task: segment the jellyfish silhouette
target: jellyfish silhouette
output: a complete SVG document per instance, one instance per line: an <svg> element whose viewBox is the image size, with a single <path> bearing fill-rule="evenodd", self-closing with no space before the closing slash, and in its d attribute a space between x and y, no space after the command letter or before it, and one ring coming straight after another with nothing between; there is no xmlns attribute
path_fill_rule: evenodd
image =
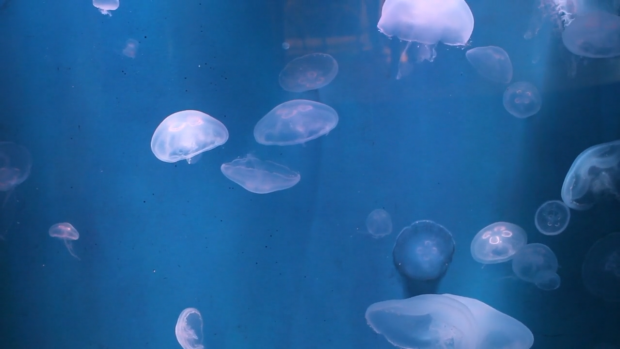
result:
<svg viewBox="0 0 620 349"><path fill-rule="evenodd" d="M271 161L264 161L257 158L250 154L245 157L236 159L229 163L225 163L221 165L221 171L230 180L240 185L245 189L253 193L264 194L287 189L292 187L299 182L301 177L299 173L291 170L287 167Z"/></svg>
<svg viewBox="0 0 620 349"><path fill-rule="evenodd" d="M567 26L562 34L562 40L566 48L572 53L579 56L591 58L608 58L620 56L620 17L614 14L601 11L593 11L578 16Z"/></svg>
<svg viewBox="0 0 620 349"><path fill-rule="evenodd" d="M367 230L370 235L374 238L380 238L389 235L392 231L392 223L391 218L388 212L382 209L375 209L367 216L366 223Z"/></svg>
<svg viewBox="0 0 620 349"><path fill-rule="evenodd" d="M505 262L510 260L519 249L527 243L527 235L523 229L515 224L504 222L496 222L484 228L478 232L472 240L471 247L471 252L472 256L477 262L485 264L492 264Z"/></svg>
<svg viewBox="0 0 620 349"><path fill-rule="evenodd" d="M469 62L476 70L480 75L489 80L495 82L507 84L511 81L513 73L513 69L511 61L506 51L499 47L493 46L489 46L485 47L479 47L471 49L466 52L466 57Z"/></svg>
<svg viewBox="0 0 620 349"><path fill-rule="evenodd" d="M178 318L175 328L175 333L177 340L183 349L204 349L203 342L203 321L200 312L194 308L186 308L181 313Z"/></svg>
<svg viewBox="0 0 620 349"><path fill-rule="evenodd" d="M541 109L542 98L536 87L528 82L515 82L507 87L503 95L503 104L505 108L509 113L518 118L527 118L537 113Z"/></svg>
<svg viewBox="0 0 620 349"><path fill-rule="evenodd" d="M562 201L552 200L544 203L537 209L535 216L535 224L540 233L546 235L557 235L563 232L570 222L570 210Z"/></svg>
<svg viewBox="0 0 620 349"><path fill-rule="evenodd" d="M113 15L109 12L118 9L119 5L120 5L119 0L93 0L93 6L97 8L101 13L105 15L111 16Z"/></svg>
<svg viewBox="0 0 620 349"><path fill-rule="evenodd" d="M331 55L320 53L313 53L295 59L288 63L279 75L279 83L284 90L295 92L302 92L321 88L327 85L334 79L338 72L338 66L337 62Z"/></svg>
<svg viewBox="0 0 620 349"><path fill-rule="evenodd" d="M582 279L589 292L596 296L609 301L620 302L620 233L613 233L603 237L594 243L587 253L582 268Z"/></svg>
<svg viewBox="0 0 620 349"><path fill-rule="evenodd" d="M72 256L79 260L81 259L73 252L72 241L79 240L79 234L77 230L69 223L59 223L50 227L49 231L49 235L52 237L62 239L67 249Z"/></svg>
<svg viewBox="0 0 620 349"><path fill-rule="evenodd" d="M124 49L122 51L123 55L130 58L134 58L136 57L139 45L139 42L133 39L127 39Z"/></svg>
<svg viewBox="0 0 620 349"><path fill-rule="evenodd" d="M512 268L514 273L522 280L534 284L539 288L543 290L555 290L560 286L561 280L557 273L558 263L556 256L548 246L538 243L532 243L521 247L513 257L512 262Z"/></svg>
<svg viewBox="0 0 620 349"><path fill-rule="evenodd" d="M0 191L7 192L3 201L3 208L6 203L14 188L24 182L29 177L32 164L31 156L28 150L24 147L11 142L0 142Z"/></svg>

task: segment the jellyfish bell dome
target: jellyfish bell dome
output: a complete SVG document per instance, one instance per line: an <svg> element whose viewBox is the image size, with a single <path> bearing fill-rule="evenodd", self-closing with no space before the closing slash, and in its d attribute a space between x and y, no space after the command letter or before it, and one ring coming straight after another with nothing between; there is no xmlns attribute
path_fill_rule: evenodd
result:
<svg viewBox="0 0 620 349"><path fill-rule="evenodd" d="M210 150L226 143L228 139L228 132L226 128L221 122L207 114L194 110L184 110L170 115L164 119L154 132L151 142L151 149L155 156L160 160L165 162L172 163L182 160L192 163L196 161L195 157L206 151Z"/></svg>
<svg viewBox="0 0 620 349"><path fill-rule="evenodd" d="M514 273L522 280L534 284L541 289L546 290L552 290L557 289L560 285L560 278L557 272L558 266L558 262L556 257L552 250L546 245L538 243L532 243L521 247L514 256L512 260L512 268Z"/></svg>
<svg viewBox="0 0 620 349"><path fill-rule="evenodd" d="M111 16L111 15L110 11L117 10L119 6L120 5L119 0L93 0L93 6L97 8L102 14Z"/></svg>
<svg viewBox="0 0 620 349"><path fill-rule="evenodd" d="M471 49L466 52L466 57L469 62L480 75L489 80L494 82L507 84L511 81L513 73L513 69L511 61L505 50L496 46L489 46L485 47L479 47Z"/></svg>
<svg viewBox="0 0 620 349"><path fill-rule="evenodd" d="M563 232L567 227L570 221L570 210L562 201L552 200L544 203L539 207L535 214L535 224L540 233L547 235L557 235Z"/></svg>
<svg viewBox="0 0 620 349"><path fill-rule="evenodd" d="M366 222L367 232L374 238L380 238L389 235L392 231L392 227L393 229L391 218L389 214L386 210L382 209L374 209L367 217Z"/></svg>
<svg viewBox="0 0 620 349"><path fill-rule="evenodd" d="M574 20L566 27L562 34L562 40L566 48L572 53L579 56L591 58L608 58L620 56L620 17L611 13L600 11L593 11L575 16Z"/></svg>
<svg viewBox="0 0 620 349"><path fill-rule="evenodd" d="M203 330L203 321L200 312L195 308L186 308L181 313L178 318L175 328L175 333L177 340L183 349L204 349L203 341L204 337Z"/></svg>
<svg viewBox="0 0 620 349"><path fill-rule="evenodd" d="M542 102L542 98L537 88L532 83L522 81L520 82L516 82L508 86L503 95L503 104L505 108L509 113L518 118L527 118L539 112Z"/></svg>
<svg viewBox="0 0 620 349"><path fill-rule="evenodd" d="M527 234L522 228L514 224L505 222L496 222L484 228L477 233L473 239L471 245L471 252L472 256L477 262L485 264L492 264L505 262L510 260L520 248L527 243Z"/></svg>
<svg viewBox="0 0 620 349"><path fill-rule="evenodd" d="M300 181L301 177L299 173L294 171L283 165L270 161L263 161L250 154L245 157L236 159L231 162L222 164L221 171L227 178L243 187L245 189L253 193L261 194L265 194L283 190L293 187Z"/></svg>
<svg viewBox="0 0 620 349"><path fill-rule="evenodd" d="M10 142L0 142L0 191L9 191L25 181L29 177L32 164L31 156L28 150L23 146Z"/></svg>
<svg viewBox="0 0 620 349"><path fill-rule="evenodd" d="M296 58L287 64L283 70L279 73L279 83L283 89L292 92L302 92L321 88L327 85L334 79L338 72L338 66L337 62L331 55L322 53L315 53Z"/></svg>
<svg viewBox="0 0 620 349"><path fill-rule="evenodd" d="M74 252L72 244L72 241L75 241L79 239L79 233L75 227L70 223L65 222L61 223L58 223L51 226L48 231L49 235L54 238L57 238L63 241L69 253L74 257L79 260L80 259Z"/></svg>
<svg viewBox="0 0 620 349"><path fill-rule="evenodd" d="M589 292L596 296L609 301L620 302L620 233L612 233L596 241L586 254L582 267L582 278L585 285Z"/></svg>

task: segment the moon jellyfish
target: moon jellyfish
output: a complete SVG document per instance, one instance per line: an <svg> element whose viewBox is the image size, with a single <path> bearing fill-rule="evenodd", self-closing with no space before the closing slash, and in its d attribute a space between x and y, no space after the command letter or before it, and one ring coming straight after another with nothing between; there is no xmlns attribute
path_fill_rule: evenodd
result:
<svg viewBox="0 0 620 349"><path fill-rule="evenodd" d="M480 230L473 239L471 245L471 252L472 256L477 262L485 264L492 264L505 262L510 260L519 249L527 243L527 234L522 228L514 224L505 222L496 222Z"/></svg>
<svg viewBox="0 0 620 349"><path fill-rule="evenodd" d="M154 154L159 160L170 163L185 160L191 164L196 162L201 153L212 149L224 144L228 139L228 132L225 126L221 122L207 114L194 110L185 110L172 114L164 119L154 132L151 142L151 149Z"/></svg>
<svg viewBox="0 0 620 349"><path fill-rule="evenodd" d="M99 10L102 14L111 16L110 10L111 11L118 9L119 5L119 0L93 0L93 6L99 9Z"/></svg>
<svg viewBox="0 0 620 349"><path fill-rule="evenodd" d="M0 142L0 191L9 191L16 187L27 179L30 173L32 162L29 151L24 147L11 142Z"/></svg>
<svg viewBox="0 0 620 349"><path fill-rule="evenodd" d="M574 161L567 174L563 183L561 194L562 200L569 208L577 210L586 210L590 208L598 201L609 198L614 198L620 201L620 140L610 142L590 147L581 153Z"/></svg>
<svg viewBox="0 0 620 349"><path fill-rule="evenodd" d="M514 273L522 280L534 284L539 288L543 290L555 290L560 286L561 280L557 273L558 263L556 256L550 248L543 244L537 243L532 243L524 246L517 251L512 260L512 268Z"/></svg>
<svg viewBox="0 0 620 349"><path fill-rule="evenodd" d="M133 39L128 39L126 42L125 48L123 49L122 54L130 58L135 58L136 56L139 45L139 42Z"/></svg>
<svg viewBox="0 0 620 349"><path fill-rule="evenodd" d="M380 238L389 235L392 231L392 223L391 218L388 212L382 209L375 209L367 216L366 223L367 230L370 235L375 238Z"/></svg>
<svg viewBox="0 0 620 349"><path fill-rule="evenodd" d="M444 227L430 220L423 220L415 222L401 231L398 236L393 251L393 259L395 265L400 272L409 278L416 280L433 280L443 275L450 264L455 250L455 243L451 233Z"/></svg>
<svg viewBox="0 0 620 349"><path fill-rule="evenodd" d="M526 82L517 82L508 86L503 96L503 104L505 108L509 113L518 118L526 118L535 114L540 110L542 101L541 95L536 87L530 83Z"/></svg>
<svg viewBox="0 0 620 349"><path fill-rule="evenodd" d="M194 308L186 308L181 313L178 318L175 328L175 333L177 340L183 349L203 349L203 321L200 312Z"/></svg>
<svg viewBox="0 0 620 349"><path fill-rule="evenodd" d="M466 53L466 57L469 62L476 70L483 77L494 82L507 84L511 81L513 73L513 69L511 61L506 51L499 47L493 46L488 46L486 47L480 47L468 50Z"/></svg>
<svg viewBox="0 0 620 349"><path fill-rule="evenodd" d="M50 227L48 234L52 237L62 239L67 249L72 256L79 260L80 258L73 252L72 241L79 240L79 234L77 230L69 223L59 223Z"/></svg>
<svg viewBox="0 0 620 349"><path fill-rule="evenodd" d="M582 268L582 279L587 289L594 295L609 301L620 302L620 233L612 233L596 241L587 253Z"/></svg>
<svg viewBox="0 0 620 349"><path fill-rule="evenodd" d="M562 201L552 200L544 203L537 209L535 216L535 225L540 232L545 235L557 235L563 232L569 224L570 218L570 210Z"/></svg>
<svg viewBox="0 0 620 349"><path fill-rule="evenodd" d="M566 48L575 55L592 58L607 58L620 56L620 17L610 13L599 11L593 11L576 17L571 24L567 26L562 34L562 40Z"/></svg>
<svg viewBox="0 0 620 349"><path fill-rule="evenodd" d="M229 163L225 163L221 165L221 171L227 178L243 187L245 189L253 193L264 194L287 189L292 187L299 182L301 177L299 173L291 170L287 167L271 161L263 161L249 154L244 158L238 158Z"/></svg>
<svg viewBox="0 0 620 349"><path fill-rule="evenodd" d="M281 87L285 90L293 92L302 92L321 88L327 85L334 79L338 72L338 65L336 60L329 54L317 53L313 53L295 59L288 63L279 75L279 82Z"/></svg>
<svg viewBox="0 0 620 349"><path fill-rule="evenodd" d="M319 137L328 133L335 128L338 122L338 115L334 109L324 104L307 100L297 99L280 104L259 120L254 129L254 136L257 142L264 145L277 145L281 146L301 144Z"/></svg>

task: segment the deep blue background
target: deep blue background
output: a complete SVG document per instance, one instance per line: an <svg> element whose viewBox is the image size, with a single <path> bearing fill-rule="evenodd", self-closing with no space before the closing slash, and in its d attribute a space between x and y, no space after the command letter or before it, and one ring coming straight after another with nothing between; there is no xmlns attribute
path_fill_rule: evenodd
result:
<svg viewBox="0 0 620 349"><path fill-rule="evenodd" d="M79 349L178 348L173 327L182 309L195 306L203 313L206 348L392 348L365 324L365 308L376 301L413 296L422 291L472 296L522 321L535 335L534 348L591 348L602 342L620 344L620 306L589 296L581 281L580 268L587 249L601 236L620 229L620 203L606 203L584 212L575 212L568 230L553 238L537 233L532 215L544 200L558 199L563 178L575 157L588 146L620 138L620 61L614 60L578 62L576 77L567 77L573 61L550 24L543 27L535 40L522 39L537 5L532 1L469 0L476 23L471 46L499 45L510 54L515 72L513 81L526 80L538 86L544 98L540 113L524 121L508 115L501 103L504 87L484 81L467 63L463 49L439 45L436 62L414 65L412 74L401 80L394 80L401 44L377 32L380 0L236 0L124 1L112 17L102 16L88 0L7 0L0 8L0 138L28 146L34 162L30 178L16 189L1 212L0 279L0 348L75 348ZM548 244L559 257L562 287L547 293L513 278L510 263L482 267L471 258L468 245L480 228L499 220L517 223L528 232L529 241ZM452 231L458 248L444 280L435 285L405 285L391 263L391 250L398 230L418 219L433 219ZM222 121L231 133L228 143L205 154L197 165L162 163L150 151L151 133L168 114L185 109L199 109ZM337 109L341 120L331 134L301 146L269 147L258 145L251 134L256 121L278 104L297 97L319 100ZM251 152L301 171L302 181L292 189L267 195L250 194L220 174L219 165ZM311 52L328 52L340 63L339 76L321 91L295 95L279 88L277 73L294 57ZM391 214L396 232L377 241L362 233L367 213L382 206ZM50 225L70 221L82 234L73 247L82 261L73 260L61 242L46 235ZM120 54L129 37L141 43L135 60Z"/></svg>

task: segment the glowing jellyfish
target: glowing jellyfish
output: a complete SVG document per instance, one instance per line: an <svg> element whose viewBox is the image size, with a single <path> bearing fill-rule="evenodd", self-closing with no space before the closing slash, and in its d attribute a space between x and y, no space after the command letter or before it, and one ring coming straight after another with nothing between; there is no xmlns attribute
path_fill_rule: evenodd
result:
<svg viewBox="0 0 620 349"><path fill-rule="evenodd" d="M574 161L567 174L563 183L561 194L562 200L569 208L577 210L586 210L592 207L596 202L609 198L620 200L620 140L610 142L590 147L581 153Z"/></svg>
<svg viewBox="0 0 620 349"><path fill-rule="evenodd" d="M291 170L287 167L274 162L261 160L249 154L244 158L238 158L229 163L225 163L221 165L221 171L227 178L243 187L245 189L253 193L261 194L265 194L290 188L297 184L301 178L299 173Z"/></svg>
<svg viewBox="0 0 620 349"><path fill-rule="evenodd" d="M256 125L254 129L254 137L258 143L266 145L277 145L281 146L301 144L317 138L328 133L335 128L338 122L338 115L334 109L324 104L307 100L298 99L286 102L277 106L264 116Z"/></svg>
<svg viewBox="0 0 620 349"><path fill-rule="evenodd" d="M48 232L51 237L62 239L67 249L72 256L79 260L80 258L74 253L73 249L72 242L79 239L79 234L77 230L69 223L59 223L50 227Z"/></svg>
<svg viewBox="0 0 620 349"><path fill-rule="evenodd" d="M473 239L471 245L471 253L474 260L484 264L492 264L505 262L510 260L519 249L527 243L527 234L522 228L514 224L505 222L496 222L480 230Z"/></svg>
<svg viewBox="0 0 620 349"><path fill-rule="evenodd" d="M509 113L518 118L527 118L537 113L541 109L542 98L536 87L530 83L526 82L517 82L508 86L503 96L503 104L505 108Z"/></svg>
<svg viewBox="0 0 620 349"><path fill-rule="evenodd" d="M16 187L27 179L30 173L32 162L29 151L24 147L11 142L0 142L0 191L9 191Z"/></svg>
<svg viewBox="0 0 620 349"><path fill-rule="evenodd" d="M589 250L586 255L582 268L582 279L587 289L594 295L603 299L616 302L620 301L620 233L612 233L598 240Z"/></svg>
<svg viewBox="0 0 620 349"><path fill-rule="evenodd" d="M139 42L133 39L128 39L124 48L122 52L124 56L131 58L135 58L136 56L139 45Z"/></svg>
<svg viewBox="0 0 620 349"><path fill-rule="evenodd" d="M480 47L469 50L466 53L466 57L469 62L476 70L483 77L494 82L507 84L511 81L513 73L513 69L511 61L506 51L499 47L493 46L488 46L486 47Z"/></svg>
<svg viewBox="0 0 620 349"><path fill-rule="evenodd" d="M562 39L566 48L575 55L592 58L607 58L620 56L620 17L610 13L599 11L595 11L584 14L578 16L567 26L562 34Z"/></svg>
<svg viewBox="0 0 620 349"><path fill-rule="evenodd" d="M119 5L119 0L93 0L93 6L97 8L102 14L111 16L110 10L111 11L118 9Z"/></svg>
<svg viewBox="0 0 620 349"><path fill-rule="evenodd" d="M175 333L177 340L183 349L204 349L203 342L204 337L203 332L203 321L200 312L194 308L186 308L181 313L178 318L175 328Z"/></svg>
<svg viewBox="0 0 620 349"><path fill-rule="evenodd" d="M331 55L320 53L313 53L295 59L288 63L279 75L279 83L284 90L295 92L302 92L321 88L327 85L334 79L338 72L338 66L337 62Z"/></svg>
<svg viewBox="0 0 620 349"><path fill-rule="evenodd" d="M555 290L560 286L561 280L557 272L558 266L558 262L556 257L552 250L546 245L538 243L532 243L524 246L517 251L512 260L512 267L513 271L518 277L524 281L535 284L539 288L543 290Z"/></svg>
<svg viewBox="0 0 620 349"><path fill-rule="evenodd" d="M563 232L569 224L570 218L570 210L562 201L552 200L544 203L537 209L535 216L535 225L540 232L545 235L557 235Z"/></svg>
<svg viewBox="0 0 620 349"><path fill-rule="evenodd" d="M392 223L391 218L388 212L382 209L375 209L367 216L366 223L367 230L370 235L375 238L380 238L389 235L392 231Z"/></svg>
<svg viewBox="0 0 620 349"><path fill-rule="evenodd" d="M444 227L430 220L423 220L415 222L401 231L398 236L393 251L393 256L394 264L400 272L409 278L416 280L433 280L443 275L450 264L455 250L455 243L451 233Z"/></svg>
<svg viewBox="0 0 620 349"><path fill-rule="evenodd" d="M228 139L228 132L225 126L221 122L210 116L199 111L191 110L186 110L172 114L163 120L154 133L151 142L151 147L152 151L157 158L162 161L172 163L182 160L186 160L190 164L195 163L202 153L224 144Z"/></svg>

